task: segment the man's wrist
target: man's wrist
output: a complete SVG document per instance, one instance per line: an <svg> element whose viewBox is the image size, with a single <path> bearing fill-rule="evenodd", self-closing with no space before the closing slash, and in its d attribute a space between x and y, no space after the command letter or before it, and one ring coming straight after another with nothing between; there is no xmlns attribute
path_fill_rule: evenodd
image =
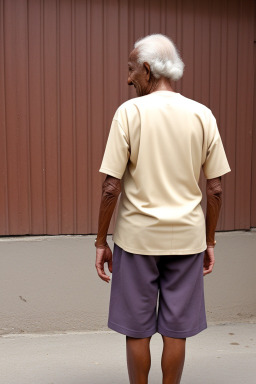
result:
<svg viewBox="0 0 256 384"><path fill-rule="evenodd" d="M106 240L96 239L98 238L96 238L94 243L96 248L99 248L103 249L108 247L108 244Z"/></svg>
<svg viewBox="0 0 256 384"><path fill-rule="evenodd" d="M207 246L209 248L214 248L216 244L216 240L212 241L208 241L210 242L207 241Z"/></svg>

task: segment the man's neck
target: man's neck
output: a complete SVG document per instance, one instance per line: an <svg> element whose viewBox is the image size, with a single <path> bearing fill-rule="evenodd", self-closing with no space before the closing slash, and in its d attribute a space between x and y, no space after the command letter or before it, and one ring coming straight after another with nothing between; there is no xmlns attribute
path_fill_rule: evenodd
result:
<svg viewBox="0 0 256 384"><path fill-rule="evenodd" d="M158 91L169 91L174 92L174 91L171 86L170 81L169 79L165 78L161 78L156 80L155 84L152 84L152 85L151 89L149 93L152 93Z"/></svg>

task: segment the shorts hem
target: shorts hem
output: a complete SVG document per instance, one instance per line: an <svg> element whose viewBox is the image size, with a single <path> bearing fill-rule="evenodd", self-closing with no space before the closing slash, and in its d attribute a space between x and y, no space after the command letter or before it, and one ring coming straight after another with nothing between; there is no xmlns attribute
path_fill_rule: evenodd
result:
<svg viewBox="0 0 256 384"><path fill-rule="evenodd" d="M136 331L128 329L110 321L108 321L108 327L113 330L117 332L125 335L130 337L137 338L144 338L149 337L156 333L157 332L155 328L150 330L141 332L142 331Z"/></svg>
<svg viewBox="0 0 256 384"><path fill-rule="evenodd" d="M194 336L201 332L207 328L207 323L203 323L202 325L195 329L188 331L174 331L165 329L161 327L158 327L157 332L164 336L168 337L177 338L185 338Z"/></svg>

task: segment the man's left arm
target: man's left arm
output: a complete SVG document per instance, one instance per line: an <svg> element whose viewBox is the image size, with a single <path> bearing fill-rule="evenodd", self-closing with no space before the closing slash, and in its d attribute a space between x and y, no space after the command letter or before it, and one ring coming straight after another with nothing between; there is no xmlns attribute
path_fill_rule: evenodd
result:
<svg viewBox="0 0 256 384"><path fill-rule="evenodd" d="M211 273L215 262L214 251L214 247L216 242L215 239L215 232L218 220L222 202L222 196L221 177L216 177L218 178L208 179L206 186L207 202L206 225L206 236L207 248L204 255L204 275Z"/></svg>
<svg viewBox="0 0 256 384"><path fill-rule="evenodd" d="M98 231L97 238L95 242L96 250L96 260L95 265L98 274L101 279L109 283L110 278L105 272L104 265L107 261L109 271L112 272L112 252L108 245L107 240L107 234L111 219L121 190L121 183L120 179L108 175L102 185L102 194L100 208L99 212L98 227Z"/></svg>

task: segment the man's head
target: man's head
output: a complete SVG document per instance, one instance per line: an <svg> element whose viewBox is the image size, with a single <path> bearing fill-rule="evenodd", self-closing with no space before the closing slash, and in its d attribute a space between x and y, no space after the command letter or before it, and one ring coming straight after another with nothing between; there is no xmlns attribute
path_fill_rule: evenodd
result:
<svg viewBox="0 0 256 384"><path fill-rule="evenodd" d="M173 42L166 36L159 34L155 34L144 37L135 43L134 48L129 57L128 68L129 66L128 85L134 85L138 96L142 96L150 93L153 85L156 85L160 78L164 78L169 80L177 80L181 78L183 74L184 65Z"/></svg>

